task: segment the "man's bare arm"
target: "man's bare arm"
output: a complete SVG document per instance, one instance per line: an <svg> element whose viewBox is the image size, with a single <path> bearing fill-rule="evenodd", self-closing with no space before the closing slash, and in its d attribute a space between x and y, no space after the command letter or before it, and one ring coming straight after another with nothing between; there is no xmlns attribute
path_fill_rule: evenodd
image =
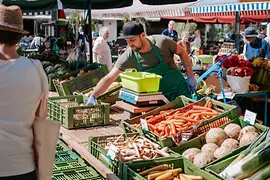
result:
<svg viewBox="0 0 270 180"><path fill-rule="evenodd" d="M114 67L113 68L105 77L101 79L95 88L92 94L90 95L92 95L96 98L103 94L108 88L118 77L121 72L118 68Z"/></svg>
<svg viewBox="0 0 270 180"><path fill-rule="evenodd" d="M193 70L192 69L192 65L189 57L187 52L185 50L181 45L177 44L177 49L175 53L176 54L180 56L181 58L181 60L186 70L187 76L190 77L194 76Z"/></svg>

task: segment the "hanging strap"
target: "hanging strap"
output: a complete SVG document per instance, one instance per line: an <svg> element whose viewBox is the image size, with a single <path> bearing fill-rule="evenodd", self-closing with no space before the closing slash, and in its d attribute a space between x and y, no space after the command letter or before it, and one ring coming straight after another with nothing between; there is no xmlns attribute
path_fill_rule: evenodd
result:
<svg viewBox="0 0 270 180"><path fill-rule="evenodd" d="M42 118L46 118L47 116L47 108L48 88L48 82L45 80L48 79L44 76L45 74L41 71L44 71L40 62L36 60L30 59L33 65L35 66L40 78L41 85L42 89L42 92L40 98L40 102L39 106L37 110L39 112L38 115L38 116Z"/></svg>

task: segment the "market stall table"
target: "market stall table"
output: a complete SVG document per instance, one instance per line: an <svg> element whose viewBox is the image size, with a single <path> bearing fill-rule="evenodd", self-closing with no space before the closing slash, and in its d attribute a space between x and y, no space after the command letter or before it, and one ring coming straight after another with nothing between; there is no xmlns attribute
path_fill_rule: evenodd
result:
<svg viewBox="0 0 270 180"><path fill-rule="evenodd" d="M101 127L96 127L80 129L69 130L63 127L61 127L60 132L60 138L68 144L70 148L79 153L82 158L83 158L92 166L104 177L105 177L110 180L119 180L119 178L108 168L97 159L90 153L88 151L88 140L89 136L96 137L94 136L115 135L119 134L123 133L123 132L122 128L118 125L117 121L120 121L122 117L122 113L120 112L116 112L112 111L115 112L111 114L110 118L112 122L113 125Z"/></svg>

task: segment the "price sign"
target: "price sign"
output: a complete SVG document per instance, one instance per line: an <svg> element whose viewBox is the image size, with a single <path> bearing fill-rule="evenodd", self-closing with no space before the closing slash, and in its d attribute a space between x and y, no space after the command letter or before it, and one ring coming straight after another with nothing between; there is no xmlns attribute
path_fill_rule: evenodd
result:
<svg viewBox="0 0 270 180"><path fill-rule="evenodd" d="M244 121L249 124L252 125L256 124L255 123L256 118L257 114L248 110L245 111Z"/></svg>
<svg viewBox="0 0 270 180"><path fill-rule="evenodd" d="M141 121L141 125L142 129L146 130L147 131L148 131L148 127L147 122L145 119L140 119Z"/></svg>
<svg viewBox="0 0 270 180"><path fill-rule="evenodd" d="M116 154L118 150L118 148L112 144L111 144L108 151L107 156L110 160L114 160L116 156Z"/></svg>

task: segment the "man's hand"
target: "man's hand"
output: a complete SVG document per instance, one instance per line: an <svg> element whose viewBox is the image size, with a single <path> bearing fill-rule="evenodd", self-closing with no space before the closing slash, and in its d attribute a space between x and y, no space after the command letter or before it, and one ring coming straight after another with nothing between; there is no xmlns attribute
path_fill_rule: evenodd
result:
<svg viewBox="0 0 270 180"><path fill-rule="evenodd" d="M87 106L95 105L96 104L96 100L94 96L93 95L89 95L91 96L89 97L87 102L86 105Z"/></svg>
<svg viewBox="0 0 270 180"><path fill-rule="evenodd" d="M192 77L188 77L188 86L189 90L192 90L192 92L196 91L196 86L197 82L194 76L190 76Z"/></svg>

